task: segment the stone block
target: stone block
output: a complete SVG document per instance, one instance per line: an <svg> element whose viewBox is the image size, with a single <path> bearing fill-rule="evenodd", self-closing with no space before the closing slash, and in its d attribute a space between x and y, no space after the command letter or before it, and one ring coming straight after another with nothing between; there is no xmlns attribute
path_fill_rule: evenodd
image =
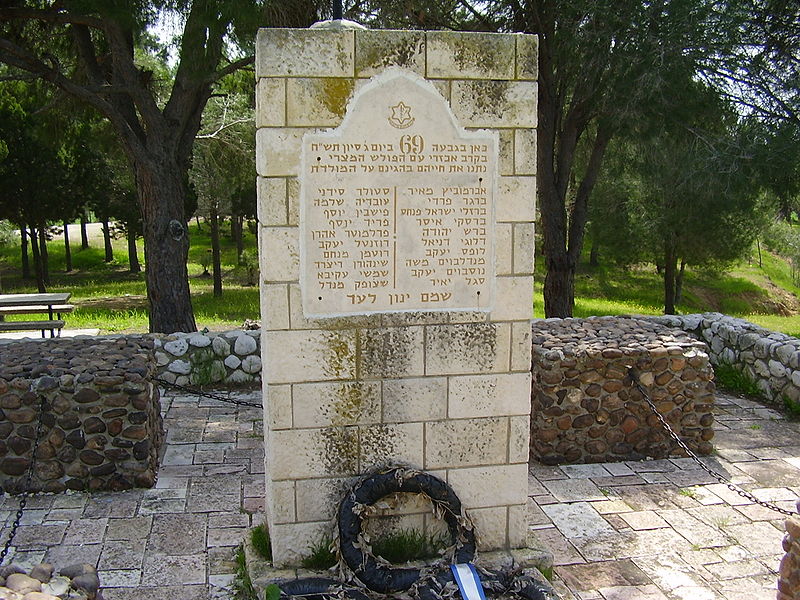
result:
<svg viewBox="0 0 800 600"><path fill-rule="evenodd" d="M319 381L349 379L355 378L356 347L355 331L296 330L294 331L274 331L266 333L267 350L265 356L267 382L272 383L297 383L309 381Z"/></svg>
<svg viewBox="0 0 800 600"><path fill-rule="evenodd" d="M410 377L424 375L424 327L409 327L399 327L362 330L360 340L359 369L359 376L365 379L409 376Z"/></svg>
<svg viewBox="0 0 800 600"><path fill-rule="evenodd" d="M508 463L527 463L529 459L530 449L530 416L514 416L509 419L510 427Z"/></svg>
<svg viewBox="0 0 800 600"><path fill-rule="evenodd" d="M356 381L344 383L335 382L294 384L292 407L294 427L306 428L351 425L373 423L379 423L381 419L380 383Z"/></svg>
<svg viewBox="0 0 800 600"><path fill-rule="evenodd" d="M260 226L282 226L288 224L287 207L287 182L286 178L280 177L257 177L258 192L257 215Z"/></svg>
<svg viewBox="0 0 800 600"><path fill-rule="evenodd" d="M494 80L513 79L515 75L515 40L513 35L503 34L445 31L430 31L426 33L427 41L427 77L435 79L485 79Z"/></svg>
<svg viewBox="0 0 800 600"><path fill-rule="evenodd" d="M265 282L285 282L299 280L299 249L298 230L294 227L267 227L262 229L259 241L261 246L260 264L261 276Z"/></svg>
<svg viewBox="0 0 800 600"><path fill-rule="evenodd" d="M516 78L522 80L527 80L536 81L538 78L538 36L527 34L516 34Z"/></svg>
<svg viewBox="0 0 800 600"><path fill-rule="evenodd" d="M263 28L258 31L257 40L256 78L289 76L294 77L352 77L354 73L354 32L350 30L298 29L285 29Z"/></svg>
<svg viewBox="0 0 800 600"><path fill-rule="evenodd" d="M287 120L289 126L312 127L335 127L339 125L346 111L348 103L354 91L353 80L348 78L322 77L315 78L292 78L287 81Z"/></svg>
<svg viewBox="0 0 800 600"><path fill-rule="evenodd" d="M336 509L352 483L348 478L320 478L300 480L296 481L297 520L302 522L315 521L331 521L336 515Z"/></svg>
<svg viewBox="0 0 800 600"><path fill-rule="evenodd" d="M323 429L298 429L273 431L270 443L270 454L268 458L268 471L273 480L337 476L351 476L358 473L358 459L359 445L357 428L338 428L332 427Z"/></svg>
<svg viewBox="0 0 800 600"><path fill-rule="evenodd" d="M424 76L425 72L425 33L421 31L385 30L360 30L355 32L355 76L362 78L371 77L381 72L387 67L396 66Z"/></svg>
<svg viewBox="0 0 800 600"><path fill-rule="evenodd" d="M435 325L427 327L426 346L426 375L432 375L492 373L507 370L510 341L510 324L484 323L466 323L454 325Z"/></svg>
<svg viewBox="0 0 800 600"><path fill-rule="evenodd" d="M514 163L515 154L514 143L514 129L503 129L499 131L499 144L498 171L500 175L507 176L511 176L515 174Z"/></svg>
<svg viewBox="0 0 800 600"><path fill-rule="evenodd" d="M485 551L498 550L508 547L506 534L507 530L507 508L503 506L501 507L496 507L477 509L470 509L469 515L475 525L479 551Z"/></svg>
<svg viewBox="0 0 800 600"><path fill-rule="evenodd" d="M310 522L306 523L276 524L272 528L271 535L274 565L278 567L298 565L306 557L310 554L310 548L318 545L324 539L331 537L331 525L327 522Z"/></svg>
<svg viewBox="0 0 800 600"><path fill-rule="evenodd" d="M509 223L498 223L495 227L495 253L496 275L509 275L513 273L513 225Z"/></svg>
<svg viewBox="0 0 800 600"><path fill-rule="evenodd" d="M535 214L536 188L536 177L516 177L499 177L498 194L496 209L496 221L501 222L530 222L534 220Z"/></svg>
<svg viewBox="0 0 800 600"><path fill-rule="evenodd" d="M300 152L303 134L312 129L294 128L263 128L256 131L256 168L258 175L265 177L288 176L297 176L299 172Z"/></svg>
<svg viewBox="0 0 800 600"><path fill-rule="evenodd" d="M272 429L287 429L293 427L292 416L292 391L290 385L269 385L267 388L267 407L268 421Z"/></svg>
<svg viewBox="0 0 800 600"><path fill-rule="evenodd" d="M286 125L286 80L281 78L262 78L257 81L255 97L256 109L255 119L257 128L268 127L281 127Z"/></svg>
<svg viewBox="0 0 800 600"><path fill-rule="evenodd" d="M438 420L446 418L447 408L447 379L443 377L425 377L388 380L383 380L383 421L388 423Z"/></svg>
<svg viewBox="0 0 800 600"><path fill-rule="evenodd" d="M508 418L478 418L427 423L425 427L425 468L429 469L502 464L507 461Z"/></svg>
<svg viewBox="0 0 800 600"><path fill-rule="evenodd" d="M535 247L534 230L534 223L515 223L513 226L513 244L514 250L513 257L513 271L515 274L532 275L534 271L534 251Z"/></svg>
<svg viewBox="0 0 800 600"><path fill-rule="evenodd" d="M299 179L296 177L286 177L287 187L288 217L288 224L296 227L299 223L300 205L299 194L300 196L300 188Z"/></svg>
<svg viewBox="0 0 800 600"><path fill-rule="evenodd" d="M533 316L533 275L527 276L499 277L496 280L496 293L494 307L490 318L494 321L519 320L531 320Z"/></svg>
<svg viewBox="0 0 800 600"><path fill-rule="evenodd" d="M485 80L454 80L451 85L451 104L454 113L463 127L500 128L535 128L537 124L537 86L536 82Z"/></svg>
<svg viewBox="0 0 800 600"><path fill-rule="evenodd" d="M421 469L423 465L423 453L424 427L423 423L401 423L397 424L379 424L360 427L360 443L359 472L363 473L377 466L389 464L407 464Z"/></svg>
<svg viewBox="0 0 800 600"><path fill-rule="evenodd" d="M521 128L515 130L514 151L514 174L519 175L535 175L537 172L537 129Z"/></svg>
<svg viewBox="0 0 800 600"><path fill-rule="evenodd" d="M261 289L261 305L262 325L265 329L274 330L289 329L289 311L288 286L284 284L262 284Z"/></svg>
<svg viewBox="0 0 800 600"><path fill-rule="evenodd" d="M448 417L454 419L519 415L526 415L530 413L531 378L529 373L518 373L508 374L449 377L449 386Z"/></svg>
<svg viewBox="0 0 800 600"><path fill-rule="evenodd" d="M528 513L526 504L508 505L508 545L512 548L521 548L526 546L528 530Z"/></svg>
<svg viewBox="0 0 800 600"><path fill-rule="evenodd" d="M493 466L453 469L448 470L448 482L467 509L487 507L525 504L527 500L527 486L520 486L519 481L527 481L527 462L516 464L505 464Z"/></svg>
<svg viewBox="0 0 800 600"><path fill-rule="evenodd" d="M511 353L511 371L529 371L531 367L531 328L529 322L514 322L512 326Z"/></svg>
<svg viewBox="0 0 800 600"><path fill-rule="evenodd" d="M295 481L276 481L272 483L272 518L276 524L291 523L296 521L295 499Z"/></svg>

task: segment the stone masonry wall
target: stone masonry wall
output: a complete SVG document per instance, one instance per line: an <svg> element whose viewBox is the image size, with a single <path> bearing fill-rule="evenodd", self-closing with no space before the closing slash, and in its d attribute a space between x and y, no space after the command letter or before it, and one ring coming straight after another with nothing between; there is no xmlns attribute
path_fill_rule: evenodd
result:
<svg viewBox="0 0 800 600"><path fill-rule="evenodd" d="M800 517L792 516L785 521L786 532L783 539L783 549L785 554L780 563L779 572L777 600L800 600ZM798 501L797 510L800 511L800 501Z"/></svg>
<svg viewBox="0 0 800 600"><path fill-rule="evenodd" d="M152 334L148 336L154 339L155 355L158 376L168 382L186 386L191 385L224 384L243 385L261 381L260 330L231 330L224 332L211 332L177 333L166 335Z"/></svg>
<svg viewBox="0 0 800 600"><path fill-rule="evenodd" d="M29 469L40 413L42 425L30 491L60 492L66 490L117 490L153 486L158 466L158 453L163 436L158 387L151 381L155 371L152 340L133 336L127 337L62 338L39 341L22 341L0 346L0 484L5 491L15 493L22 490Z"/></svg>
<svg viewBox="0 0 800 600"><path fill-rule="evenodd" d="M444 478L460 497L482 536L481 549L521 547L526 543L527 468L530 402L530 322L532 310L535 185L537 38L525 34L309 29L261 29L257 41L256 78L257 158L260 240L266 447L267 451L267 511L275 561L277 565L295 564L329 534L337 502L354 477L383 463L405 463ZM400 68L433 85L465 129L488 129L499 134L499 170L494 227L496 266L496 300L492 312L423 312L389 313L317 319L304 316L300 284L300 159L304 133L340 126L351 98L388 67ZM436 521L430 513L415 515L415 524L430 530Z"/></svg>
<svg viewBox="0 0 800 600"><path fill-rule="evenodd" d="M707 344L710 359L713 365L729 364L742 371L754 380L766 398L780 403L785 398L800 403L800 340L786 334L770 331L745 320L716 313L687 315L671 315L660 317L646 317L648 320L679 328Z"/></svg>
<svg viewBox="0 0 800 600"><path fill-rule="evenodd" d="M531 431L531 454L545 464L605 462L669 456L678 446L667 434L639 391L632 386L628 373L633 366L657 408L671 426L694 451L704 455L711 452L714 389L713 374L704 345L680 331L642 320L608 317L584 319L550 319L534 322L532 330L533 358L532 364L533 380Z"/></svg>

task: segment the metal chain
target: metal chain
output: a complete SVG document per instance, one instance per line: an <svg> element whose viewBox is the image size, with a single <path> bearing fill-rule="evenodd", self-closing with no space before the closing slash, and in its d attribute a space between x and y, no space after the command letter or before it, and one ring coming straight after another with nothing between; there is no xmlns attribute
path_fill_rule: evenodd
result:
<svg viewBox="0 0 800 600"><path fill-rule="evenodd" d="M174 383L157 377L153 379L166 387L172 388L180 391L207 398L240 406L252 407L257 408L262 408L262 404L258 404L229 398L214 394L209 393L196 389Z"/></svg>
<svg viewBox="0 0 800 600"><path fill-rule="evenodd" d="M657 408L639 379L639 374L637 370L630 367L628 373L632 383L639 391L664 428L673 440L686 452L687 456L693 460L705 471L721 484L725 485L728 489L753 502L770 510L775 511L788 516L796 516L798 513L790 511L760 499L735 484L706 465L701 460L674 431Z"/></svg>
<svg viewBox="0 0 800 600"><path fill-rule="evenodd" d="M12 524L9 536L0 552L0 566L5 561L21 521L28 499L31 494L30 489L36 464L36 455L40 441L44 425L43 419L45 412L44 408L46 401L46 397L40 394L40 400L38 418L34 441L31 454L31 461L21 495L19 502L19 506Z"/></svg>

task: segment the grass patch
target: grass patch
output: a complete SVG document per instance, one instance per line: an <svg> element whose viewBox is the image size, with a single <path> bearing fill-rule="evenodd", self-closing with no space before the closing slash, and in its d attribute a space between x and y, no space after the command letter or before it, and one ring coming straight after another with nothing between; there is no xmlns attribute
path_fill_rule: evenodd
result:
<svg viewBox="0 0 800 600"><path fill-rule="evenodd" d="M331 549L332 541L330 537L325 537L310 548L311 553L300 561L302 567L312 570L326 570L331 568L337 564L337 559L334 552Z"/></svg>
<svg viewBox="0 0 800 600"><path fill-rule="evenodd" d="M133 274L128 271L127 244L125 240L113 240L114 261L105 263L102 239L92 239L89 249L80 250L80 244L74 240L72 245L73 271L65 272L65 253L63 240L55 239L48 243L49 265L51 283L48 292L71 292L76 309L65 317L68 329L100 328L101 333L146 332L149 328L147 293L144 273ZM190 249L187 267L193 307L198 328L217 330L239 327L246 319L258 319L260 314L258 286L248 285L249 276L246 267L239 265L235 245L231 237L223 235L221 241L221 259L223 275L223 295L220 299L213 296L213 283L210 277L200 277L203 271L201 262L208 254L210 239L207 226L201 229L193 222L190 226ZM3 293L31 293L37 291L34 280L22 279L20 251L18 244L0 247L0 279ZM253 250L256 246L256 237L248 232L245 236L245 249ZM139 258L144 258L142 241L138 240ZM28 320L28 315L18 315L7 319Z"/></svg>
<svg viewBox="0 0 800 600"><path fill-rule="evenodd" d="M270 535L265 524L261 524L251 529L250 536L251 542L256 553L265 560L270 561L272 560Z"/></svg>
<svg viewBox="0 0 800 600"><path fill-rule="evenodd" d="M718 386L729 391L741 394L747 396L761 398L762 394L760 389L753 378L740 369L728 363L721 363L718 365L714 366L715 381Z"/></svg>
<svg viewBox="0 0 800 600"><path fill-rule="evenodd" d="M411 529L402 529L376 539L372 544L373 553L394 564L400 564L410 561L437 558L448 545L448 541L446 537L440 534L427 535L422 532Z"/></svg>
<svg viewBox="0 0 800 600"><path fill-rule="evenodd" d="M234 600L258 600L257 595L249 575L247 568L245 552L241 544L237 549L234 558L236 566L236 571L233 586L233 596Z"/></svg>

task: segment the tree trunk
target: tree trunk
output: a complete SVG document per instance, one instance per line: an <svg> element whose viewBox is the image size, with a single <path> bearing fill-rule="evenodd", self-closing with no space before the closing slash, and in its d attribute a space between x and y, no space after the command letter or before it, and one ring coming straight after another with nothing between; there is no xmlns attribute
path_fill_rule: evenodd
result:
<svg viewBox="0 0 800 600"><path fill-rule="evenodd" d="M211 239L212 251L213 293L214 297L222 297L222 291L220 245L220 233L218 209L216 203L212 203L210 214Z"/></svg>
<svg viewBox="0 0 800 600"><path fill-rule="evenodd" d="M88 234L87 229L88 217L87 210L85 207L81 214L80 219L81 248L81 250L85 250L89 248Z"/></svg>
<svg viewBox="0 0 800 600"><path fill-rule="evenodd" d="M42 268L43 281L46 286L50 286L49 269L49 259L47 245L47 228L45 225L41 225L38 229L38 233L40 249L40 257Z"/></svg>
<svg viewBox="0 0 800 600"><path fill-rule="evenodd" d="M131 273L141 273L141 267L138 256L136 244L136 240L137 234L131 230L130 223L127 229L127 244L129 260L129 268Z"/></svg>
<svg viewBox="0 0 800 600"><path fill-rule="evenodd" d="M758 262L759 268L763 268L762 259L762 255L761 248L760 239L755 240L757 244L758 258Z"/></svg>
<svg viewBox="0 0 800 600"><path fill-rule="evenodd" d="M665 314L673 315L676 314L675 307L675 289L676 261L675 250L671 241L666 241L664 247L664 296Z"/></svg>
<svg viewBox="0 0 800 600"><path fill-rule="evenodd" d="M599 251L598 244L593 239L592 245L590 250L589 263L591 267L599 267Z"/></svg>
<svg viewBox="0 0 800 600"><path fill-rule="evenodd" d="M64 229L63 236L64 234L65 252L65 270L67 273L71 272L73 268L69 236L68 223L65 219L64 224Z"/></svg>
<svg viewBox="0 0 800 600"><path fill-rule="evenodd" d="M107 216L102 216L102 229L104 240L104 247L105 255L104 260L107 264L114 260L113 253L113 246L112 248L109 220Z"/></svg>
<svg viewBox="0 0 800 600"><path fill-rule="evenodd" d="M197 330L191 303L187 267L189 241L185 226L183 176L185 172L172 160L155 157L151 161L134 161L139 203L143 213L147 291L150 308L149 317L150 332L172 333L177 332L192 332Z"/></svg>
<svg viewBox="0 0 800 600"><path fill-rule="evenodd" d="M38 291L41 293L46 293L46 288L43 270L37 231L35 227L29 225L28 229L31 241L31 249L33 257L34 268Z"/></svg>
<svg viewBox="0 0 800 600"><path fill-rule="evenodd" d="M683 260L681 260L680 267L676 277L675 290L675 304L677 305L682 302L682 295L684 278L686 262Z"/></svg>
<svg viewBox="0 0 800 600"><path fill-rule="evenodd" d="M24 224L20 225L21 245L22 275L23 279L31 279L31 274L30 263L28 251L28 245L29 233Z"/></svg>
<svg viewBox="0 0 800 600"><path fill-rule="evenodd" d="M237 264L241 264L241 257L244 250L243 231L243 216L236 214L231 214L231 232L233 240L234 240L237 252Z"/></svg>

